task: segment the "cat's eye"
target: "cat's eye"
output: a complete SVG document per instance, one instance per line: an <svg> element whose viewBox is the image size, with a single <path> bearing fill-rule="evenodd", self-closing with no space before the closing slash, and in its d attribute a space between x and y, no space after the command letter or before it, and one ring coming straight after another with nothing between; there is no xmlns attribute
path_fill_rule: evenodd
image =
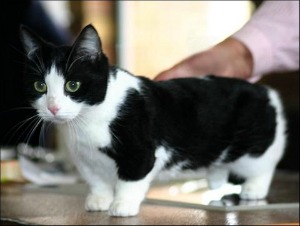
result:
<svg viewBox="0 0 300 226"><path fill-rule="evenodd" d="M47 90L47 85L43 82L39 81L35 81L37 82L34 82L34 87L37 92L41 93L45 93Z"/></svg>
<svg viewBox="0 0 300 226"><path fill-rule="evenodd" d="M65 86L66 91L69 92L74 92L78 91L79 87L80 89L81 83L77 81L68 81Z"/></svg>

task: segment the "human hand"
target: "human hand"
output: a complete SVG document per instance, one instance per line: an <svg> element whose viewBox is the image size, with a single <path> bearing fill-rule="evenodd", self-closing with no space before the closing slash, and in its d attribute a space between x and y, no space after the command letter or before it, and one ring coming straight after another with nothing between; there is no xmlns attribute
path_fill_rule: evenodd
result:
<svg viewBox="0 0 300 226"><path fill-rule="evenodd" d="M253 67L253 61L252 56L250 52L246 46L239 41L233 38L229 38L211 48L205 51L198 53L187 58L175 65L171 68L167 70L162 72L153 79L157 81L162 80L166 80L174 78L187 77L199 77L204 76L210 74L227 77L233 77L243 79L249 79L251 75Z"/></svg>

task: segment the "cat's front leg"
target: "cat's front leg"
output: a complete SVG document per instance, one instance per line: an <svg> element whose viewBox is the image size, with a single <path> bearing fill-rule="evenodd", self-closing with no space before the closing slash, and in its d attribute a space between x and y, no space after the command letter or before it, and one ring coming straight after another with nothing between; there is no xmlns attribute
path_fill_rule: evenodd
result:
<svg viewBox="0 0 300 226"><path fill-rule="evenodd" d="M88 211L107 211L109 208L113 200L113 188L111 185L99 182L99 183L96 184L91 186L91 191L87 197L85 203L85 209Z"/></svg>
<svg viewBox="0 0 300 226"><path fill-rule="evenodd" d="M118 180L115 190L115 196L114 200L109 209L109 214L112 216L126 217L130 216L134 216L138 214L141 202L142 202L149 187L150 183L150 181L146 178L143 179L138 181L128 181Z"/></svg>

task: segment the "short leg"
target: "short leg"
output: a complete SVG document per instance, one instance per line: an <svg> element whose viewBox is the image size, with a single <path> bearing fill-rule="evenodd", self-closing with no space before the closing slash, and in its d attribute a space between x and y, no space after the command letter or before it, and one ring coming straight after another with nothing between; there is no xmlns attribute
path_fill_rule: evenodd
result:
<svg viewBox="0 0 300 226"><path fill-rule="evenodd" d="M108 210L113 200L113 187L110 185L103 183L98 183L97 185L93 185L91 188L91 191L89 195L87 196L85 204L85 209L88 211L104 211Z"/></svg>
<svg viewBox="0 0 300 226"><path fill-rule="evenodd" d="M144 198L146 193L148 190L150 183L147 179L143 179L135 182L131 182L120 180L117 182L115 192L115 196L114 200L109 209L109 214L112 216L118 216L123 217L134 216L138 214L140 205Z"/></svg>
<svg viewBox="0 0 300 226"><path fill-rule="evenodd" d="M229 175L229 170L225 167L216 166L212 166L208 169L208 173L207 177L208 181L208 185L210 189L216 189L221 187L222 185L227 183Z"/></svg>
<svg viewBox="0 0 300 226"><path fill-rule="evenodd" d="M240 196L241 199L252 200L260 199L264 199L267 196L272 179L274 172L274 170L270 170L270 171L259 175L247 178L245 182L242 186L242 190Z"/></svg>

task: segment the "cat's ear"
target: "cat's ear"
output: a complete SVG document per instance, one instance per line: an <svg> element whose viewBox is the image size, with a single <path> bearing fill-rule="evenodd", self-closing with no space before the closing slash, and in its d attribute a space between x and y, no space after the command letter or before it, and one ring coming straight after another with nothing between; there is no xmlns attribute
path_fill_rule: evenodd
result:
<svg viewBox="0 0 300 226"><path fill-rule="evenodd" d="M95 28L90 24L91 25L88 25L84 28L83 29L73 45L72 54L79 55L88 55L92 57L95 56L95 57L101 55L102 51L102 48L101 41L97 32Z"/></svg>
<svg viewBox="0 0 300 226"><path fill-rule="evenodd" d="M23 45L25 51L28 58L31 58L32 56L36 51L38 49L41 47L43 42L40 37L33 32L32 30L27 27L23 25L20 26L20 31L21 41Z"/></svg>

